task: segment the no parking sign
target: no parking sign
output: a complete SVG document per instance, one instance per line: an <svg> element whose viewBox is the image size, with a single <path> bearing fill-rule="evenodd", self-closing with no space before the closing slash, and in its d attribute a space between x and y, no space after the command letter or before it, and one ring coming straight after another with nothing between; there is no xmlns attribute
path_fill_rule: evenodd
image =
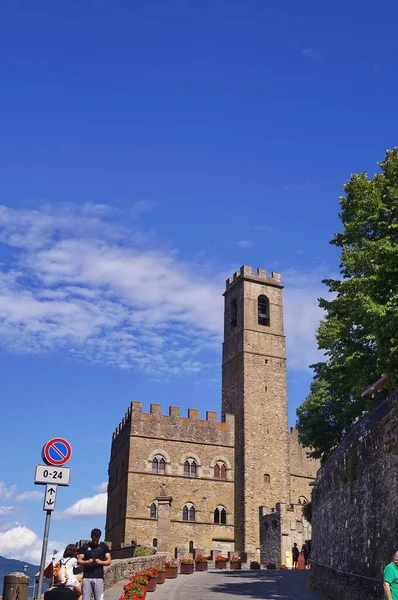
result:
<svg viewBox="0 0 398 600"><path fill-rule="evenodd" d="M71 446L69 442L62 438L53 438L47 442L43 448L42 453L42 458L47 464L56 466L60 466L68 462L72 454L72 450Z"/></svg>

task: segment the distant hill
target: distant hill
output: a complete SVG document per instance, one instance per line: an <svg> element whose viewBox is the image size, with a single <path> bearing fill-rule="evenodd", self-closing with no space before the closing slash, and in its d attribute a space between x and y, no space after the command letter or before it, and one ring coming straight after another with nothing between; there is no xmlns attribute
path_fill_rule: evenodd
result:
<svg viewBox="0 0 398 600"><path fill-rule="evenodd" d="M5 576L13 572L24 572L24 566L27 566L26 575L30 577L30 585L33 586L35 573L36 574L40 568L25 561L21 561L12 559L5 558L0 555L0 596L3 592L3 581ZM29 587L29 596L32 596L33 587Z"/></svg>

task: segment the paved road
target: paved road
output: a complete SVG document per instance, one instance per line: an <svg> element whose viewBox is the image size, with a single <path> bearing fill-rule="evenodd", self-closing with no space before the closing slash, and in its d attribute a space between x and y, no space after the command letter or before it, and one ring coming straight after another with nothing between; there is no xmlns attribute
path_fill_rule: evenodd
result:
<svg viewBox="0 0 398 600"><path fill-rule="evenodd" d="M180 575L174 580L168 580L157 588L155 592L147 594L147 600L238 600L244 598L252 600L322 600L322 597L311 590L307 586L308 572L302 571L255 571L210 571L206 573L195 573L191 575ZM105 592L105 600L118 600L122 589L122 585L111 588Z"/></svg>

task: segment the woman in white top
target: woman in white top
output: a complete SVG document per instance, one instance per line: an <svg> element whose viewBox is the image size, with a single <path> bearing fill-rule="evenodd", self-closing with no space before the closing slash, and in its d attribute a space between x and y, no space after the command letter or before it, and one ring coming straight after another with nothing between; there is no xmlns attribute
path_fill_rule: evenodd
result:
<svg viewBox="0 0 398 600"><path fill-rule="evenodd" d="M82 592L81 583L83 575L81 567L78 566L77 561L77 548L75 544L69 544L64 551L63 556L59 562L64 565L67 573L67 579L64 584L67 587L73 588L76 592L79 600L81 600L81 596Z"/></svg>

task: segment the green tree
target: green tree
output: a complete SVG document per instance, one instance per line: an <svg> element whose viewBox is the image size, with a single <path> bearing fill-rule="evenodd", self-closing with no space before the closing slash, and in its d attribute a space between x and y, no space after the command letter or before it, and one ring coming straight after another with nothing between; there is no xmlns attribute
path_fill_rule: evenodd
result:
<svg viewBox="0 0 398 600"><path fill-rule="evenodd" d="M326 360L314 365L315 377L308 397L298 410L297 424L303 445L311 446L313 456L324 460L357 418L370 408L368 401L361 397L361 392L383 374L387 374L392 385L396 385L398 381L398 148L387 151L385 160L379 164L381 170L370 179L366 173L352 175L350 181L343 187L345 195L340 198L341 211L339 215L343 226L343 231L334 235L330 243L341 249L340 279L324 280L334 297L330 300L320 299L320 305L326 312L317 332L318 348L324 351Z"/></svg>

